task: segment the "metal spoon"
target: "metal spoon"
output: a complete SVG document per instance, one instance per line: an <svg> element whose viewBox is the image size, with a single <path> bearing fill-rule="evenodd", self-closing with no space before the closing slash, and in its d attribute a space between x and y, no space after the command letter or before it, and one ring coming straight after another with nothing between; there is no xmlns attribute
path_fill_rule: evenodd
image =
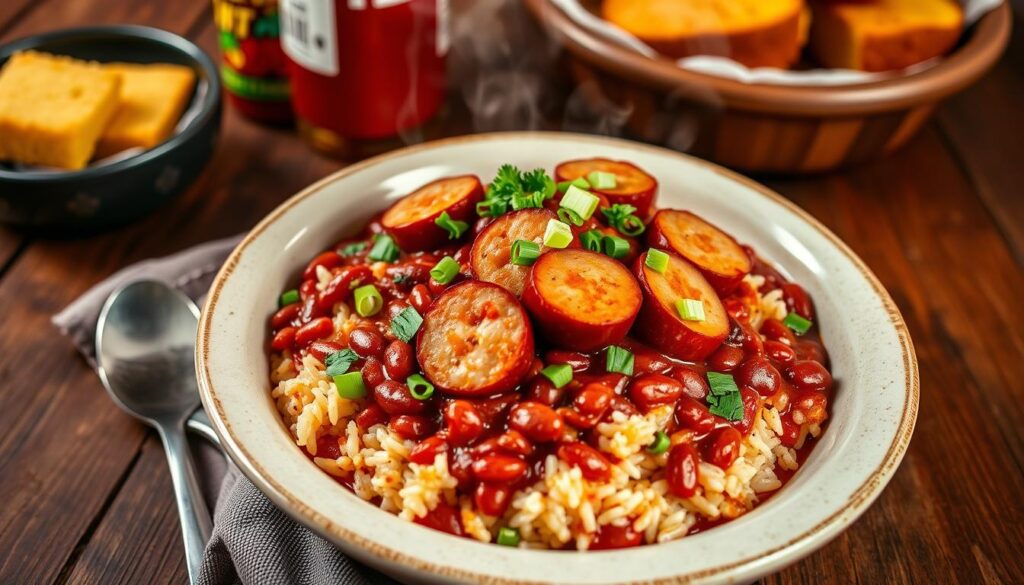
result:
<svg viewBox="0 0 1024 585"><path fill-rule="evenodd" d="M167 455L181 522L190 581L196 582L204 548L211 534L211 519L200 490L184 431L184 423L200 404L194 370L195 339L199 310L190 299L159 281L136 281L119 288L107 300L99 316L95 343L99 375L109 394L121 408L155 428L163 441Z"/></svg>

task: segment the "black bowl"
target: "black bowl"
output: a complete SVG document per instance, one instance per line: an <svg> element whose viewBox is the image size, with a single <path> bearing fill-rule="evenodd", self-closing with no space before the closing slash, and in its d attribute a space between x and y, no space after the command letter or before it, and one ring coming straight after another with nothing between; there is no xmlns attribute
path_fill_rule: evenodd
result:
<svg viewBox="0 0 1024 585"><path fill-rule="evenodd" d="M19 169L8 165L0 165L0 222L26 228L80 232L125 223L150 213L188 188L200 174L212 155L220 126L222 93L216 66L209 56L193 43L175 34L150 27L121 25L69 29L27 37L0 47L0 67L14 52L34 50L101 62L170 63L193 67L197 76L196 89L185 113L191 121L176 134L157 146L126 158L96 163L77 171Z"/></svg>

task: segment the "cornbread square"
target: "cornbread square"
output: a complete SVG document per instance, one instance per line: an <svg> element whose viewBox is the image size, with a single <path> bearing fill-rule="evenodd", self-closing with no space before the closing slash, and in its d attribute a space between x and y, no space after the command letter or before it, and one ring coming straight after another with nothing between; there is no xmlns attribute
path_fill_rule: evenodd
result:
<svg viewBox="0 0 1024 585"><path fill-rule="evenodd" d="M191 97L195 81L195 73L190 67L168 64L138 64L112 63L104 66L105 70L118 74L122 83L118 108L112 120L100 138L96 151L97 159L134 147L151 148L166 139L172 132Z"/></svg>
<svg viewBox="0 0 1024 585"><path fill-rule="evenodd" d="M878 72L902 69L944 54L955 46L963 30L963 9L956 0L876 0L869 3L813 3L813 16L811 30L811 50L815 58L827 67L855 69L872 72Z"/></svg>
<svg viewBox="0 0 1024 585"><path fill-rule="evenodd" d="M81 169L89 162L97 141L117 107L120 82L118 75L102 68L99 64L37 52L23 52L13 55L0 72L0 159L67 169Z"/></svg>

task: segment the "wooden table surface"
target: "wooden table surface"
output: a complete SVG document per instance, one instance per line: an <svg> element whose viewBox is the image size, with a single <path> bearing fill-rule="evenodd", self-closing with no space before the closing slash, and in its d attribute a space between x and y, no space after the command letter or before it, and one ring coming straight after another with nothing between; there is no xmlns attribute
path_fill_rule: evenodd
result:
<svg viewBox="0 0 1024 585"><path fill-rule="evenodd" d="M1024 583L1024 204L1024 41L1019 33L1001 63L979 84L944 104L935 120L900 153L856 169L810 178L761 178L827 224L865 260L892 294L908 322L921 366L921 406L915 435L902 466L876 504L851 528L811 557L767 579L764 583ZM0 334L0 472L0 583L179 583L187 581L178 524L163 452L157 436L113 406L93 373L49 324L50 317L89 287L125 265L247 229L290 194L343 165L311 153L291 131L259 127L226 108L220 145L207 171L187 194L151 217L105 234L77 240L55 241L0 229L0 298L5 308ZM214 54L216 36L206 1L92 0L3 0L0 4L0 42L62 27L103 23L132 23L156 26L184 35ZM443 122L447 134L472 126L453 91L451 113Z"/></svg>

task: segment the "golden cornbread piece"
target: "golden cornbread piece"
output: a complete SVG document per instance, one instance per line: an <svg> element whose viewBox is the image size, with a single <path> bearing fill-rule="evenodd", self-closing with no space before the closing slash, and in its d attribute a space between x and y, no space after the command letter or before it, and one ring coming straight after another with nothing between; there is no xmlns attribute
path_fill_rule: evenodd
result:
<svg viewBox="0 0 1024 585"><path fill-rule="evenodd" d="M10 160L23 163L70 169L82 169L91 158L97 141L117 107L120 82L118 75L102 68L99 64L36 52L24 52L13 55L0 72L0 160Z"/></svg>
<svg viewBox="0 0 1024 585"><path fill-rule="evenodd" d="M122 82L118 108L112 120L100 138L96 151L96 157L101 158L133 147L150 148L164 141L173 131L191 97L195 81L195 73L190 67L168 64L151 64L147 65L118 63L104 65L105 70L118 74Z"/></svg>

